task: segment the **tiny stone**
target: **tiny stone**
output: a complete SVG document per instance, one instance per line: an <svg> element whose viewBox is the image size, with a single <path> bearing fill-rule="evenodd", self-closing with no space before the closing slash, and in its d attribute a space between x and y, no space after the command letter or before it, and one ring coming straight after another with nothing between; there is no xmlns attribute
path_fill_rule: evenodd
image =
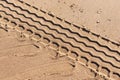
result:
<svg viewBox="0 0 120 80"><path fill-rule="evenodd" d="M99 20L95 22L97 23L97 24L101 22Z"/></svg>

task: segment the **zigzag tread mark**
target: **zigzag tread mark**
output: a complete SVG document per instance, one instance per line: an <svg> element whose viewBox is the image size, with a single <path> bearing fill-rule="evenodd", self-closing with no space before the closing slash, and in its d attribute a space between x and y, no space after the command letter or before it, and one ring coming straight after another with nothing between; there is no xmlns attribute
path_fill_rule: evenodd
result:
<svg viewBox="0 0 120 80"><path fill-rule="evenodd" d="M67 42L62 39L58 37L56 37L50 33L48 33L43 30L39 29L35 26L33 25L28 24L30 23L25 22L20 19L14 17L14 18L19 20L23 22L23 23L27 23L29 26L36 27L37 30L41 30L42 31L46 34L51 35L53 38L58 39L65 43L70 45L75 48L77 48L82 51L86 53L87 53L93 57L94 57L98 58L104 62L109 64L113 66L113 67L120 68L116 66L115 66L110 62L104 60L100 57L96 56L89 52L84 50L79 47L75 46L69 42ZM12 14L8 14L6 15L10 15ZM13 15L12 16L13 18Z"/></svg>
<svg viewBox="0 0 120 80"><path fill-rule="evenodd" d="M100 52L109 57L113 58L117 61L120 61L118 59L113 56L108 55L103 51L98 50L92 46L89 46L87 45L83 42L81 42L77 40L73 37L71 37L64 33L57 31L59 30L49 28L49 29L54 30L59 33L64 35L69 38L76 40L75 41L83 44L87 47L88 47L92 48L98 52ZM41 25L42 25L44 24L42 24L38 21L36 21L29 17L27 17L23 14L21 14L16 11L12 10L8 7L5 8L9 8L9 10L13 11L20 15L24 16L25 18L29 18L30 19L34 22L36 22L40 24ZM6 7L3 5L2 5L2 6ZM45 26L47 26L47 25L43 25Z"/></svg>
<svg viewBox="0 0 120 80"><path fill-rule="evenodd" d="M109 48L109 47L105 45L101 45L99 42L95 41L92 40L85 36L81 36L81 35L75 32L74 32L67 28L63 28L60 24L56 24L53 22L49 20L47 20L43 17L41 17L34 13L32 13L29 11L20 7L21 6L15 6L17 7L24 11L27 11L28 13L33 15L39 18L45 19L44 20L49 22L57 26L61 27L66 30L70 31L70 32L78 35L89 40L90 41L98 44L99 46L104 47L105 47L109 50L117 53L120 54L120 52L116 51L118 50L113 50ZM16 4L10 3L8 3L14 5Z"/></svg>

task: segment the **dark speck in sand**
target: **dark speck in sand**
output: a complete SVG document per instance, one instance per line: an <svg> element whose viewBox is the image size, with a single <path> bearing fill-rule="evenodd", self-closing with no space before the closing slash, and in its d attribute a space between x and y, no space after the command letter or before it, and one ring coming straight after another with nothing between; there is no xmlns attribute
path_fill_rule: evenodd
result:
<svg viewBox="0 0 120 80"><path fill-rule="evenodd" d="M69 8L73 8L75 5L76 4L73 4L69 6L71 7Z"/></svg>

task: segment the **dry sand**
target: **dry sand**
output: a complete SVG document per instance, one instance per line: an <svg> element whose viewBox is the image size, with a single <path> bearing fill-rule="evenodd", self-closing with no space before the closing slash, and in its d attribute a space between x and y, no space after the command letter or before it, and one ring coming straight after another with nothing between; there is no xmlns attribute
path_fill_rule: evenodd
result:
<svg viewBox="0 0 120 80"><path fill-rule="evenodd" d="M25 2L26 2L33 5L37 7L45 10L55 14L55 15L64 19L71 22L86 28L91 31L96 33L107 38L117 42L119 43L120 41L120 34L119 36L120 29L119 24L120 26L120 18L119 14L120 14L119 8L120 6L120 2L119 0L113 1L115 0L108 0L110 1L104 0L73 0L50 0L52 1L46 0L25 0ZM112 29L112 33L111 31Z"/></svg>
<svg viewBox="0 0 120 80"><path fill-rule="evenodd" d="M95 0L23 0L0 0L0 80L120 80L120 41L120 37L119 33L120 33L119 23L120 19L119 12L120 1L108 0L110 1L100 0L101 1Z"/></svg>

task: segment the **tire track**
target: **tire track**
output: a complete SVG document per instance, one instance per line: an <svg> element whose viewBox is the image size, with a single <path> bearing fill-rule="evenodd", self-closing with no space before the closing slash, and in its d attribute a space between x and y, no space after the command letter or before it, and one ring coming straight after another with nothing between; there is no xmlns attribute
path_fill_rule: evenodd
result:
<svg viewBox="0 0 120 80"><path fill-rule="evenodd" d="M113 67L120 68L116 66L115 67L112 63L105 61L100 57L96 56L95 56L91 53L80 48L73 45L69 42L67 42L62 39L58 37L56 37L50 33L48 33L45 31L41 29L37 29L40 30L46 34L52 36L52 37L61 41L70 45L71 46L76 48L80 50L85 53L88 53L90 56L98 58L101 60L102 60L102 62L108 63L109 64L113 66ZM32 25L31 25L28 23L30 26L34 26ZM25 23L24 21L23 23ZM17 18L16 17L16 19L17 19Z"/></svg>
<svg viewBox="0 0 120 80"><path fill-rule="evenodd" d="M115 65L111 64L111 61L109 64L110 64L115 67L118 68L120 67L114 66ZM70 42L68 43L66 42L68 45L69 43L72 47L73 45L72 46ZM48 27L47 25L41 25L43 26L47 26ZM75 46L73 46L76 48L79 48ZM98 59L103 59L101 57ZM62 40L64 43L65 41ZM96 56L95 56L96 58L98 57ZM57 39L59 39L58 37ZM12 14L12 16L13 16L13 15ZM26 21L26 23L27 23L27 22ZM28 22L28 24L29 24L29 23ZM38 28L37 27L37 29L38 29ZM50 29L51 28L49 28L49 29ZM92 53L91 52L91 54L92 54ZM106 62L108 63L107 61Z"/></svg>
<svg viewBox="0 0 120 80"><path fill-rule="evenodd" d="M95 59L95 61L96 61L96 60ZM90 69L91 69L91 68L90 67ZM102 75L102 74L101 73L101 75Z"/></svg>
<svg viewBox="0 0 120 80"><path fill-rule="evenodd" d="M85 42L78 41L75 37L74 39L74 36L72 37L67 35L67 34L60 32L56 29L51 29L49 26L49 29L54 30L59 33L65 35L67 37L75 40L76 42L81 43L87 47L91 48L98 52L102 53L106 56L113 58L117 61L120 62L120 60L113 56L111 56L107 54L106 53L106 52L99 50L98 51L95 47L87 45ZM26 18L30 19L34 22L36 22L40 24L41 25L46 25L44 24L43 24L38 21L36 21L29 17L27 17L23 14L17 12L17 11L10 9L12 8L6 7L3 5L2 6L6 8L7 8L12 11L15 12L20 15L24 16ZM48 26L47 24L46 26Z"/></svg>
<svg viewBox="0 0 120 80"><path fill-rule="evenodd" d="M120 68L120 67L118 67L114 66L115 65L110 62L104 60L100 57L94 55L90 52L83 49L77 46L73 45L75 40L77 43L78 40L76 38L69 36L65 33L59 32L59 30L55 29L53 29L48 25L41 24L43 25L39 24L42 26L46 26L46 28L44 29L48 28L47 32L49 30L53 31L52 30L56 33L55 34L57 34L61 35L62 33L63 37L57 37L53 34L51 33L46 32L46 30L43 30L44 28L43 29L39 29L37 26L33 25L32 25L28 22L27 21L23 21L23 20L19 18L14 16L11 14L6 13L3 9L3 12L2 10L0 11L5 13L5 14L10 16L15 19L19 20L20 22L25 23L30 26L36 29L37 30L39 30L46 34L47 34L46 36L46 38L48 34L49 35L52 36L53 39L56 39L61 41L61 43L64 43L70 45L70 46L75 48L83 52L84 53L86 53L90 55L88 56L94 57L101 60L101 61L109 64L112 65L113 67ZM66 39L69 38L74 41L69 42L64 40L65 37ZM23 18L28 18L28 19L30 18L25 16L27 15L24 15L24 16L20 14L16 11L18 15L19 14L21 16L25 17ZM86 43L82 42L83 45L86 45L87 48L88 46ZM92 46L89 46L90 49ZM35 22L34 18L33 21L34 22ZM117 74L119 75L119 71ZM30 29L33 30L34 32L34 29ZM32 21L31 19L33 18L29 19ZM93 49L95 47L91 48ZM13 12L15 12L14 10ZM38 23L37 21L36 23ZM10 9L9 8L9 10L10 10ZM40 23L40 22L39 21L39 23ZM95 50L96 49L94 49L94 50Z"/></svg>
<svg viewBox="0 0 120 80"><path fill-rule="evenodd" d="M59 33L62 34L58 31L56 31L54 28L55 31ZM90 51L92 50L87 49ZM74 42L75 41L70 41L73 42ZM49 29L50 29L50 28L49 27ZM73 43L73 44L74 44L75 43ZM102 56L101 55L101 57L102 57ZM107 58L106 57L106 59L107 59ZM108 60L109 60L109 59L108 58ZM52 30L53 30L53 29L52 29Z"/></svg>
<svg viewBox="0 0 120 80"><path fill-rule="evenodd" d="M96 43L100 46L102 47L106 47L109 51L117 53L119 56L120 54L120 52L119 51L110 49L109 47L105 45L101 45L99 42L92 40L85 36L83 36L76 32L73 32L71 29L65 28L61 25L59 24L55 24L53 21L45 19L46 18L36 15L38 14L32 13L28 10L24 9L19 6L14 5L16 4L11 3L6 0L5 0L7 3L12 5L22 10L27 12L32 15L36 16L36 17L44 19L46 21L51 23L52 24L62 28L63 29L68 31L79 36L80 37L84 38L91 42ZM18 0L18 1L19 1L20 0ZM27 6L28 6L28 5L27 4ZM29 7L30 7L30 6L29 5ZM85 29L84 28L84 30L85 30ZM105 39L105 38L104 37L104 39Z"/></svg>

